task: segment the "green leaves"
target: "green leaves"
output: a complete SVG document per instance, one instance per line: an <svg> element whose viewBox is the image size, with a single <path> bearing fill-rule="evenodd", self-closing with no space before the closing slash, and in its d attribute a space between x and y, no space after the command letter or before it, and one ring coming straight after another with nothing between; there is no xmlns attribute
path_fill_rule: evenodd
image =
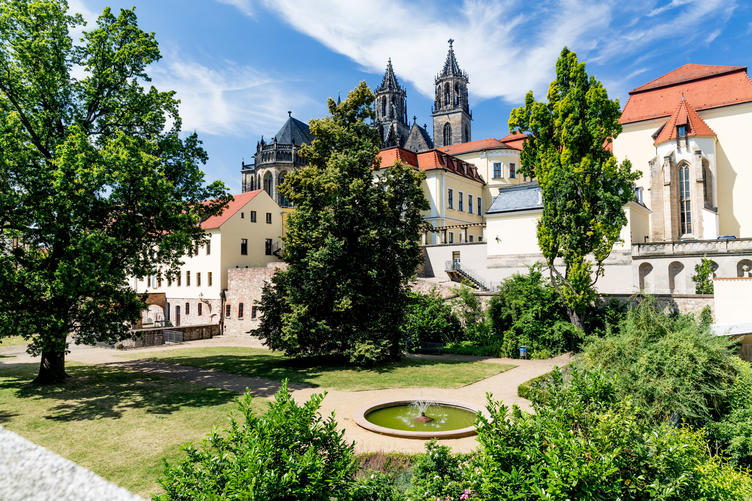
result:
<svg viewBox="0 0 752 501"><path fill-rule="evenodd" d="M388 167L375 178L373 173L379 142L378 134L365 120L372 117L373 96L365 83L361 83L338 105L331 98L328 102L330 116L311 122L311 131L316 137L312 143L300 149L309 165L289 173L280 191L296 206L288 218L284 258L289 268L277 273L262 295L262 322L256 332L270 348L283 350L290 356L328 355L343 356L356 363L373 363L400 355L404 343L399 328L406 300L407 284L421 261L419 238L424 225L420 212L428 207L420 186L421 174L409 166L398 164Z"/></svg>
<svg viewBox="0 0 752 501"><path fill-rule="evenodd" d="M564 48L556 65L556 79L550 83L546 103L536 102L531 91L527 94L524 106L511 111L509 126L512 131L525 133L528 137L521 153L521 174L536 178L543 191L543 213L538 225L538 240L540 248L553 274L553 282L562 297L576 326L582 327L582 317L595 299L593 286L603 271L603 264L619 237L620 231L627 221L622 207L633 199L633 182L640 177L640 172L631 172L628 160L619 165L605 146L621 132L619 102L609 98L601 83L585 72L585 64L578 61L575 53ZM558 258L564 261L564 274L559 273L553 264Z"/></svg>
<svg viewBox="0 0 752 501"><path fill-rule="evenodd" d="M112 342L126 335L128 323L138 317L142 303L127 284L129 276L143 276L176 268L182 255L204 237L198 221L222 210L229 198L222 183L205 184L200 166L207 158L196 135L181 138L175 94L141 86L148 79L147 66L160 58L154 35L139 30L134 10L122 9L117 16L107 9L79 43L71 39L68 30L81 23L81 17L67 15L67 4L61 0L10 0L0 4L0 218L0 335L20 334L31 340L30 352L65 352L67 334L76 333L76 343Z"/></svg>

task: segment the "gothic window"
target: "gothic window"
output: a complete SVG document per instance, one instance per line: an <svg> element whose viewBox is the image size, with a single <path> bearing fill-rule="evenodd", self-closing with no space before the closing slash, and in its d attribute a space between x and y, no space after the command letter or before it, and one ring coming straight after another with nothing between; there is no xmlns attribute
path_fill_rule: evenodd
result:
<svg viewBox="0 0 752 501"><path fill-rule="evenodd" d="M453 102L454 106L458 106L459 102L459 83L455 83L454 90L454 98Z"/></svg>
<svg viewBox="0 0 752 501"><path fill-rule="evenodd" d="M680 211L681 233L683 235L687 235L692 233L692 227L690 199L689 165L683 163L679 168L679 195Z"/></svg>
<svg viewBox="0 0 752 501"><path fill-rule="evenodd" d="M384 117L386 116L386 109L387 101L386 97L382 97L381 102L381 116Z"/></svg>
<svg viewBox="0 0 752 501"><path fill-rule="evenodd" d="M448 122L444 125L443 136L443 145L451 145L452 143L452 133L451 126Z"/></svg>
<svg viewBox="0 0 752 501"><path fill-rule="evenodd" d="M464 132L463 138L463 142L466 142L470 140L469 129L467 125L465 125L464 128L463 132Z"/></svg>
<svg viewBox="0 0 752 501"><path fill-rule="evenodd" d="M703 164L703 182L704 200L704 204L705 208L711 209L714 207L713 192L713 184L712 173L707 165Z"/></svg>
<svg viewBox="0 0 752 501"><path fill-rule="evenodd" d="M450 86L448 82L447 82L444 87L444 105L449 105L450 99Z"/></svg>
<svg viewBox="0 0 752 501"><path fill-rule="evenodd" d="M273 178L271 172L267 172L264 174L263 181L263 189L271 196L273 196Z"/></svg>

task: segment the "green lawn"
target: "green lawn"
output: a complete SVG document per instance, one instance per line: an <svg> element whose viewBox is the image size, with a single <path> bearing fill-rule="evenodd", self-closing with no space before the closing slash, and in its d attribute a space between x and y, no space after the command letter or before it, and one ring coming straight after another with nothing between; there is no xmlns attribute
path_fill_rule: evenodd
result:
<svg viewBox="0 0 752 501"><path fill-rule="evenodd" d="M0 349L7 346L25 346L28 342L21 336L9 336L0 338Z"/></svg>
<svg viewBox="0 0 752 501"><path fill-rule="evenodd" d="M174 461L181 455L180 444L204 438L215 425L227 425L229 413L236 408L234 401L236 394L216 388L205 388L189 383L107 367L69 364L67 370L71 378L63 385L56 387L37 387L27 384L36 374L38 364L0 365L0 424L5 427L97 473L107 479L145 497L160 490L158 480L162 472L162 456ZM256 399L258 411L266 407L266 399Z"/></svg>
<svg viewBox="0 0 752 501"><path fill-rule="evenodd" d="M313 360L295 360L270 350L241 347L206 347L202 348L188 348L123 355L171 363L219 370L230 373L261 377L280 381L287 378L291 383L342 390L360 390L411 387L427 387L456 388L472 383L510 369L515 366L484 362L463 362L444 360L428 360L411 358L377 367L360 369L341 365L327 365Z"/></svg>

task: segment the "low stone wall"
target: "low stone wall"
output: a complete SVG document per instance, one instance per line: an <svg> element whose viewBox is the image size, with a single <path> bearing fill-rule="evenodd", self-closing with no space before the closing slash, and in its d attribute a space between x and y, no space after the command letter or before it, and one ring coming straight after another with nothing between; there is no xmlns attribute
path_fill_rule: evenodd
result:
<svg viewBox="0 0 752 501"><path fill-rule="evenodd" d="M658 305L671 307L682 313L690 313L698 315L703 311L705 307L709 307L714 317L715 315L714 295L690 294L656 294L651 297L654 297ZM604 300L613 299L632 303L644 300L646 296L639 294L630 295L622 294L602 294L601 296Z"/></svg>
<svg viewBox="0 0 752 501"><path fill-rule="evenodd" d="M132 330L134 338L121 341L113 346L118 349L131 349L151 346L164 345L166 337L165 331L176 331L181 333L183 342L205 339L210 339L219 334L219 324L207 324L203 325L199 325L172 327L167 327L140 329Z"/></svg>

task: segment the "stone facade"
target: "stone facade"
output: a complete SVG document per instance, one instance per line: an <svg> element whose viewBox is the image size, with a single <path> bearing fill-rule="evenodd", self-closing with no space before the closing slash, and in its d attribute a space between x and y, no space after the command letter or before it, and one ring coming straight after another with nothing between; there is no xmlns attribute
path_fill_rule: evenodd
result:
<svg viewBox="0 0 752 501"><path fill-rule="evenodd" d="M177 326L188 326L220 323L220 313L221 299L177 298L171 297L166 300L166 312L165 319L170 325Z"/></svg>
<svg viewBox="0 0 752 501"><path fill-rule="evenodd" d="M263 267L234 268L228 270L228 285L225 302L223 320L224 318L224 335L231 336L248 336L251 329L258 327L260 316L256 309L256 305L260 300L263 287L271 278L277 270L286 266L284 263L273 263Z"/></svg>
<svg viewBox="0 0 752 501"><path fill-rule="evenodd" d="M467 86L469 82L469 76L459 68L453 49L453 40L449 39L449 49L443 70L435 79L435 99L432 112L433 118L434 146L442 147L471 141L471 124L472 116L469 106Z"/></svg>

